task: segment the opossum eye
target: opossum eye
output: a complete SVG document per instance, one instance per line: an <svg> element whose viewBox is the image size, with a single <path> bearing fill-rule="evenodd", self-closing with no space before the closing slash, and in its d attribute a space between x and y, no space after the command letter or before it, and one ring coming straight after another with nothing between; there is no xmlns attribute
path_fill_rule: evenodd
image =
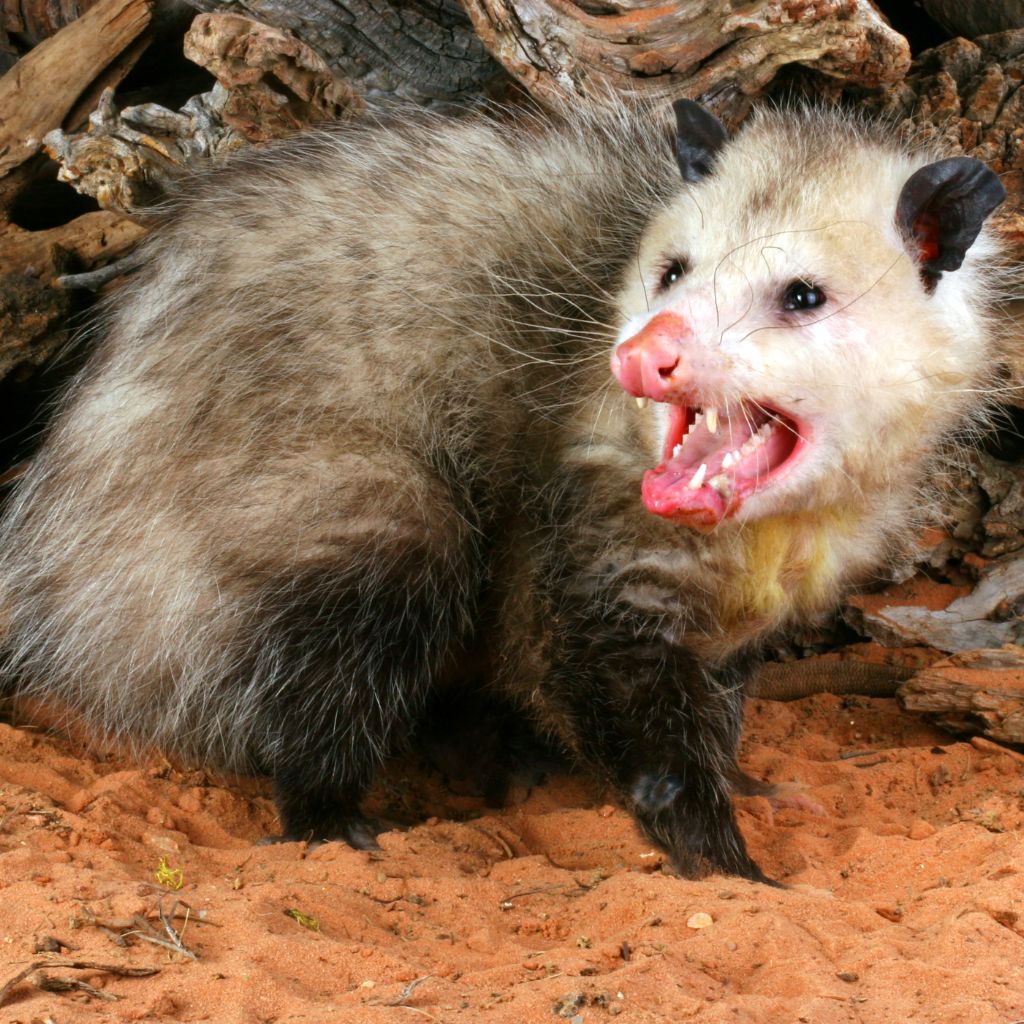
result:
<svg viewBox="0 0 1024 1024"><path fill-rule="evenodd" d="M788 285L783 295L783 308L788 311L812 309L822 306L826 301L826 296L823 290L818 287L801 280L795 280Z"/></svg>
<svg viewBox="0 0 1024 1024"><path fill-rule="evenodd" d="M659 282L661 290L666 290L683 277L687 269L685 262L676 258L668 264L661 277Z"/></svg>

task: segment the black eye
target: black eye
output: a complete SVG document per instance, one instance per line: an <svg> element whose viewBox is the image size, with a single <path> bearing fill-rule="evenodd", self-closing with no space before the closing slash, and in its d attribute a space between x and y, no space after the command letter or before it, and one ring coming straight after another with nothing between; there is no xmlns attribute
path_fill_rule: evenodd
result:
<svg viewBox="0 0 1024 1024"><path fill-rule="evenodd" d="M687 269L685 262L681 260L677 259L671 261L667 266L662 275L660 281L660 286L662 290L667 289L683 277Z"/></svg>
<svg viewBox="0 0 1024 1024"><path fill-rule="evenodd" d="M801 280L795 280L788 285L783 295L783 308L788 311L812 309L817 308L825 304L827 296L821 288Z"/></svg>

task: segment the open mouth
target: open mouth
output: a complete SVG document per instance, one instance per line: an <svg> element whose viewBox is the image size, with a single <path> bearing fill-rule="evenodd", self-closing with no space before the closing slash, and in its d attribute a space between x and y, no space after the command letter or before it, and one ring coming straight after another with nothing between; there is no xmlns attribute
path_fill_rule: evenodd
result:
<svg viewBox="0 0 1024 1024"><path fill-rule="evenodd" d="M642 489L643 501L650 512L700 528L709 528L734 514L750 496L775 484L791 469L807 445L807 429L796 418L759 402L744 401L724 415L712 407L670 405L669 424L660 465L644 474Z"/></svg>

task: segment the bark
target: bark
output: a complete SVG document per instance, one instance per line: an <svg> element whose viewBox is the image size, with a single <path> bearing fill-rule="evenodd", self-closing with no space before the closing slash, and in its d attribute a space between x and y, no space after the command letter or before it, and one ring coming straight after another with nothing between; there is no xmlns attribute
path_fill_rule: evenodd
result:
<svg viewBox="0 0 1024 1024"><path fill-rule="evenodd" d="M920 55L906 79L866 105L897 120L900 130L916 140L940 139L951 148L984 161L1000 175L1009 197L992 219L1009 249L1010 262L1020 268L1024 255L1024 90L1020 87L1024 73L1024 28L985 36L972 41L958 37Z"/></svg>
<svg viewBox="0 0 1024 1024"><path fill-rule="evenodd" d="M1024 744L1024 648L1010 646L1002 649L968 651L930 667L903 684L898 691L898 699L906 710L927 715L939 726L955 733L981 733L997 741Z"/></svg>
<svg viewBox="0 0 1024 1024"><path fill-rule="evenodd" d="M292 133L312 123L339 120L362 112L364 105L360 95L348 81L334 74L323 59L291 33L239 15L198 15L184 40L184 55L213 74L228 94L218 112L222 120L255 143Z"/></svg>
<svg viewBox="0 0 1024 1024"><path fill-rule="evenodd" d="M357 92L378 102L399 99L428 104L477 102L490 79L501 75L455 0L404 0L392 3L387 0L239 0L233 3L216 0L191 0L202 11L219 13L240 11L261 22L287 31L316 51L336 74L350 83Z"/></svg>
<svg viewBox="0 0 1024 1024"><path fill-rule="evenodd" d="M36 45L79 17L91 7L96 5L97 0L60 0L59 4L50 0L3 0L0 10L0 28L29 48Z"/></svg>
<svg viewBox="0 0 1024 1024"><path fill-rule="evenodd" d="M1012 558L992 565L982 576L972 593L954 600L947 608L939 610L903 605L876 607L874 601L867 605L854 599L848 603L844 614L853 628L886 647L928 646L944 652L958 652L1024 642L1024 559Z"/></svg>
<svg viewBox="0 0 1024 1024"><path fill-rule="evenodd" d="M568 97L600 98L610 92L659 100L684 96L694 97L731 122L739 121L784 65L797 64L843 84L872 89L901 80L911 60L906 40L891 29L868 0L774 0L740 6L711 4L701 0L675 0L658 4L645 0L611 0L571 7L554 0L463 0L478 34L494 57L537 99L551 105Z"/></svg>

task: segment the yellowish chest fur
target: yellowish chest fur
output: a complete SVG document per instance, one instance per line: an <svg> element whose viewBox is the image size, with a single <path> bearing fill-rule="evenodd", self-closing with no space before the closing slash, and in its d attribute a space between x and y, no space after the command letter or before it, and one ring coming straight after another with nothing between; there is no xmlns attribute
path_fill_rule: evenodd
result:
<svg viewBox="0 0 1024 1024"><path fill-rule="evenodd" d="M825 609L835 600L840 579L850 564L851 546L855 546L861 517L850 511L833 507L811 512L773 517L745 524L738 533L734 567L725 576L720 594L719 619L725 633L752 633L779 625L787 620L814 614Z"/></svg>

